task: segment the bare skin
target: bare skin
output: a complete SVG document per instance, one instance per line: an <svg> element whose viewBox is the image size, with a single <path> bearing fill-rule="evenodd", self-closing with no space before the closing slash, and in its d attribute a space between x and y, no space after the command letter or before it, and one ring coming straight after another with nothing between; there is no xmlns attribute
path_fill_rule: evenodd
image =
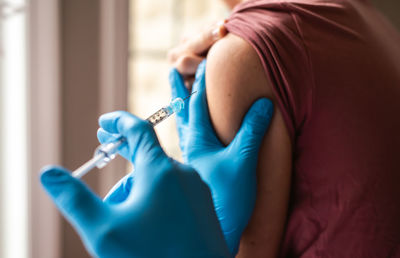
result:
<svg viewBox="0 0 400 258"><path fill-rule="evenodd" d="M270 83L266 78L258 57L250 46L240 38L229 34L224 38L218 41L211 49L207 57L207 95L210 113L214 127L222 142L227 144L232 140L238 129L244 114L255 100L260 97L266 97L275 100ZM263 141L259 155L257 197L256 206L250 222L242 237L238 257L276 257L278 254L286 220L292 167L292 145L279 108L275 104L275 113L270 128ZM231 9L243 0L223 0ZM384 2L387 10L395 10L397 2L393 0L393 4Z"/></svg>
<svg viewBox="0 0 400 258"><path fill-rule="evenodd" d="M242 39L229 33L227 36L214 44L207 57L207 65L206 78L207 96L210 114L213 125L220 139L224 144L228 144L234 137L237 132L245 114L255 100L261 97L275 99L271 86L265 75L262 65L254 49ZM280 110L275 104L275 111L270 128L264 139L259 153L257 199L255 209L251 220L242 237L238 257L277 257L285 226L289 196L292 165L292 145Z"/></svg>
<svg viewBox="0 0 400 258"><path fill-rule="evenodd" d="M226 32L223 27L219 27L221 32L218 37L213 36L212 32L217 27L210 27L210 30L201 32L197 37L183 41L182 44L170 51L169 60L178 70L188 78L186 87L190 88L192 78L198 65L205 57L204 53L208 52L207 59L206 85L208 102L211 120L218 136L223 144L228 144L234 137L238 130L244 115L255 100L261 97L267 97L274 101L275 97L270 84L267 79L260 61L254 49L242 39L231 34L223 37ZM275 113L269 130L264 139L259 153L257 199L255 209L251 220L242 237L238 257L277 257L284 230L287 214L292 166L292 145L279 108L275 104ZM231 0L225 1L228 6L233 7L241 1Z"/></svg>

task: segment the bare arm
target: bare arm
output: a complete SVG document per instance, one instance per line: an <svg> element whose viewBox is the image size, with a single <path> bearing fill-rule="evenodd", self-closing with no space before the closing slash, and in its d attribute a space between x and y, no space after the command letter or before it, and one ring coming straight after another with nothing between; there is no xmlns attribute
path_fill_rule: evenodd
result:
<svg viewBox="0 0 400 258"><path fill-rule="evenodd" d="M228 144L233 139L239 128L245 114L255 100L261 97L267 97L274 101L274 95L264 72L260 61L255 51L249 44L239 37L230 34L217 42L211 49L208 55L206 78L207 94L210 116L214 127L223 144ZM258 179L257 199L255 209L251 220L242 237L238 257L276 257L278 253L287 215L287 207L289 196L292 165L292 148L289 136L280 111L275 104L275 111L270 128L264 139L260 150L257 175Z"/></svg>

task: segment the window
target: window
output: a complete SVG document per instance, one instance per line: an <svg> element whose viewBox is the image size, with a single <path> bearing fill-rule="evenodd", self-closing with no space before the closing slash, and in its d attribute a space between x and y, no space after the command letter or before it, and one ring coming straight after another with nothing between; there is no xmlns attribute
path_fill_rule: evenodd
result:
<svg viewBox="0 0 400 258"><path fill-rule="evenodd" d="M12 257L26 257L28 252L28 236L27 232L28 224L28 209L27 138L27 105L26 68L26 18L24 6L26 0L13 0L12 2L0 1L0 36L1 51L0 58L0 156L1 160L0 165L1 169L0 180L0 215L1 221L0 256L5 258Z"/></svg>
<svg viewBox="0 0 400 258"><path fill-rule="evenodd" d="M131 16L130 28L131 34L130 49L131 53L130 62L130 72L129 107L131 112L143 118L147 117L158 108L169 103L170 99L170 88L168 80L169 66L166 59L167 53L169 49L178 44L183 35L198 32L205 24L210 25L225 17L227 12L221 1L213 0L206 0L202 1L192 0L131 0ZM174 119L169 119L156 127L160 141L167 153L176 158L180 155L177 136Z"/></svg>
<svg viewBox="0 0 400 258"><path fill-rule="evenodd" d="M195 33L207 22L217 21L225 16L227 10L216 0L130 0L130 43L129 70L130 86L128 98L126 92L126 75L128 16L128 0L108 1L0 0L0 257L88 257L79 239L60 217L54 206L41 188L38 179L39 169L46 164L62 164L72 170L89 158L93 150L98 144L94 133L97 127L97 116L102 113L127 108L125 99L129 98L130 111L144 118L169 101L168 65L166 61L167 51L178 43L182 35L192 29ZM125 164L115 161L101 172L85 179L91 187L102 194L125 173ZM179 157L175 122L171 119L157 127L161 142L170 156ZM84 126L76 133L76 126L65 126L84 121ZM70 69L82 66L88 72L82 73L82 69ZM79 107L83 112L71 112ZM24 6L29 2L29 10ZM82 96L83 88L87 94ZM85 103L94 103L90 107Z"/></svg>

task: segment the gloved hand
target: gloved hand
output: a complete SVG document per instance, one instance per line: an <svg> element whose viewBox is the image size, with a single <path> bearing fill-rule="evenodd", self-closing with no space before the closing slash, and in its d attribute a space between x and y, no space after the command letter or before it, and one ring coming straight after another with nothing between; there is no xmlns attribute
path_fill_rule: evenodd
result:
<svg viewBox="0 0 400 258"><path fill-rule="evenodd" d="M62 168L56 167L45 168L41 176L43 186L62 213L78 232L91 255L99 257L229 257L229 253L215 212L208 186L202 181L197 173L190 167L177 162L167 157L162 149L150 124L126 112L116 112L103 115L100 119L100 124L102 128L98 133L107 139L114 134L125 136L128 144L124 147L124 155L128 155L135 167L135 180L130 175L119 184L104 202L100 199L81 181L72 177L69 172Z"/></svg>
<svg viewBox="0 0 400 258"><path fill-rule="evenodd" d="M180 141L180 145L185 163L195 168L202 178L210 186L216 212L231 253L236 255L242 232L247 225L253 211L256 198L256 170L259 148L263 137L269 125L273 110L273 104L267 99L260 99L255 102L247 113L239 131L233 141L226 147L219 141L210 122L206 98L205 77L206 62L199 65L192 91L198 91L189 98L189 108L184 110L177 114L177 125ZM183 98L189 94L178 71L175 69L170 72L170 80L173 98L179 97Z"/></svg>

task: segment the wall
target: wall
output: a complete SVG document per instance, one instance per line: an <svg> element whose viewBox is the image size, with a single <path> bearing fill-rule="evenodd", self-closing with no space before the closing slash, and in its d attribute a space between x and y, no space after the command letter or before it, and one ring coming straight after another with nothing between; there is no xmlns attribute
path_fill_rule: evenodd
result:
<svg viewBox="0 0 400 258"><path fill-rule="evenodd" d="M371 0L372 3L390 20L397 28L400 32L400 1L396 0Z"/></svg>

